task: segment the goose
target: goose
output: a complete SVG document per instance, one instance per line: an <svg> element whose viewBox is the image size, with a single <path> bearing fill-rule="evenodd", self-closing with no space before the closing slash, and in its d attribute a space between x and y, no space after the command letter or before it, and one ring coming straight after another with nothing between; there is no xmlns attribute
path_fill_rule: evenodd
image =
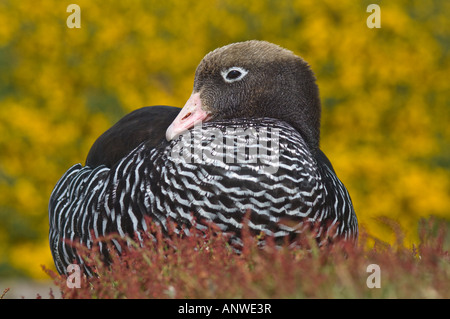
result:
<svg viewBox="0 0 450 319"><path fill-rule="evenodd" d="M321 105L315 76L308 63L290 51L267 41L251 40L230 44L211 51L202 59L195 72L193 91L181 110L166 106L143 108L123 118L95 142L88 155L85 166L78 164L71 167L60 179L53 190L49 201L50 245L57 271L65 275L67 265L75 262L84 265L83 260L71 242L80 243L91 249L96 239L112 233L143 240L142 233L149 230L148 220L157 223L165 233L169 227L168 220L174 220L178 226L174 232L190 235L189 227L205 230L212 222L222 231L231 235L230 242L238 249L243 245L240 236L245 221L253 234L265 234L278 240L293 239L302 234L304 225L313 224L318 230L315 237L322 243L336 238L355 241L358 235L358 222L349 193L337 176L328 158L320 149L320 127ZM112 239L114 246L120 253L123 248L117 240ZM108 255L107 247L100 242L100 253ZM131 143L122 143L123 136ZM84 267L86 272L90 273L89 267Z"/></svg>

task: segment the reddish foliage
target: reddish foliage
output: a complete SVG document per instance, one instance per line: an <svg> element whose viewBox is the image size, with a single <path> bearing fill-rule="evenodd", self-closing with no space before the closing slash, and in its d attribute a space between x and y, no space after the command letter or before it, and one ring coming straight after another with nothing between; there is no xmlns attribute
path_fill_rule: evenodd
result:
<svg viewBox="0 0 450 319"><path fill-rule="evenodd" d="M47 270L61 290L63 298L302 298L363 298L367 297L414 298L449 298L448 277L450 270L449 255L445 248L446 229L444 224L436 230L436 223L425 221L420 230L421 242L419 246L408 249L399 241L395 248L378 242L370 251L366 247L367 236L362 234L358 244L342 241L319 248L311 236L301 236L302 249L276 246L272 238L266 238L263 249L258 244L259 237L251 236L244 228L242 235L244 245L241 254L236 253L228 242L228 236L211 227L208 231L202 233L191 228L191 236L163 236L160 229L153 225L151 235L141 244L128 240L128 249L120 256L111 252L111 264L107 265L101 261L95 249L90 251L82 247L86 262L96 271L97 277L91 278L82 277L81 288L67 288L66 278ZM381 270L381 288L369 289L365 282L369 274L366 267L371 264L378 264Z"/></svg>

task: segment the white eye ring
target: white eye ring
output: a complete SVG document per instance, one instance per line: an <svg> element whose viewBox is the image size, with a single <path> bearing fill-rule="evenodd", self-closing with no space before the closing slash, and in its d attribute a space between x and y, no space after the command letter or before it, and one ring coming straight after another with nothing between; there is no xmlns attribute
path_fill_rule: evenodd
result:
<svg viewBox="0 0 450 319"><path fill-rule="evenodd" d="M243 78L245 77L248 72L248 71L240 67L231 67L221 72L221 74L226 83L231 83L236 81L240 81Z"/></svg>

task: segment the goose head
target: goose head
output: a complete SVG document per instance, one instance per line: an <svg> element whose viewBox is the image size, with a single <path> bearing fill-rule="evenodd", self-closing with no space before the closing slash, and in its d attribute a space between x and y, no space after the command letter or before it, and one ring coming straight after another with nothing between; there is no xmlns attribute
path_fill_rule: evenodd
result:
<svg viewBox="0 0 450 319"><path fill-rule="evenodd" d="M207 54L196 68L193 90L191 95L179 114L167 129L165 138L170 141L199 122L243 118L259 118L266 117L278 119L288 123L297 129L311 149L315 150L319 148L321 107L318 88L314 74L307 62L292 52L277 45L264 41L251 40L227 45L219 48Z"/></svg>

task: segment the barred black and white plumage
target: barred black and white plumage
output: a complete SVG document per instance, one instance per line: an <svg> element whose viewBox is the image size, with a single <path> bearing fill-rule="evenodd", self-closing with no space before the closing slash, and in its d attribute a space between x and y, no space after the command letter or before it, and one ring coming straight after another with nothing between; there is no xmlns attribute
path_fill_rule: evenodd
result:
<svg viewBox="0 0 450 319"><path fill-rule="evenodd" d="M332 225L337 225L335 236L354 238L357 234L357 222L348 192L329 166L317 160L309 150L300 134L290 125L274 119L242 119L231 121L206 123L170 142L151 149L143 143L111 169L104 166L93 168L78 164L69 169L56 186L50 199L50 243L58 271L64 273L66 266L75 260L81 263L76 250L64 240L79 242L90 248L95 237L100 237L116 231L121 236L139 236L139 231L149 229L144 217L148 216L165 229L167 218L172 218L179 225L191 226L193 217L197 228L203 229L212 221L223 231L236 233L232 240L239 242L239 236L247 210L251 211L248 225L249 229L279 238L295 234L305 221L321 224L324 233ZM251 128L254 132L269 131L271 135L266 134L255 144L250 144L241 134ZM270 162L249 156L251 146L258 149L253 154L266 154ZM193 140L201 140L201 154L190 151ZM234 142L226 144L216 144L218 128L221 133L220 139ZM236 158L238 149L246 149L248 157ZM215 154L213 158L207 158L212 150ZM291 224L280 223L284 220L289 220ZM210 133L211 128L215 129L216 135ZM278 163L272 161L277 156ZM228 156L228 163L224 160Z"/></svg>
<svg viewBox="0 0 450 319"><path fill-rule="evenodd" d="M250 230L257 233L262 232L277 239L292 238L302 232L303 226L308 223L318 227L317 239L321 240L338 236L347 239L356 239L358 231L357 220L349 194L335 173L329 160L319 148L321 107L318 89L313 72L305 61L288 50L264 41L246 41L225 46L208 53L197 67L192 94L181 111L171 107L143 108L127 115L98 139L90 151L85 166L78 164L68 170L53 189L49 205L50 231L50 246L58 271L65 274L67 265L74 262L83 263L76 249L68 242L77 242L91 248L95 239L113 233L142 240L140 231L148 230L147 220L157 223L166 231L169 218L177 223L176 232L188 232L192 226L202 230L212 223L231 235L230 241L238 250L241 243L240 234L246 216L250 217L247 224ZM107 255L107 248L100 243L101 253ZM118 241L112 240L118 251L122 249ZM164 134L167 140L159 142Z"/></svg>

